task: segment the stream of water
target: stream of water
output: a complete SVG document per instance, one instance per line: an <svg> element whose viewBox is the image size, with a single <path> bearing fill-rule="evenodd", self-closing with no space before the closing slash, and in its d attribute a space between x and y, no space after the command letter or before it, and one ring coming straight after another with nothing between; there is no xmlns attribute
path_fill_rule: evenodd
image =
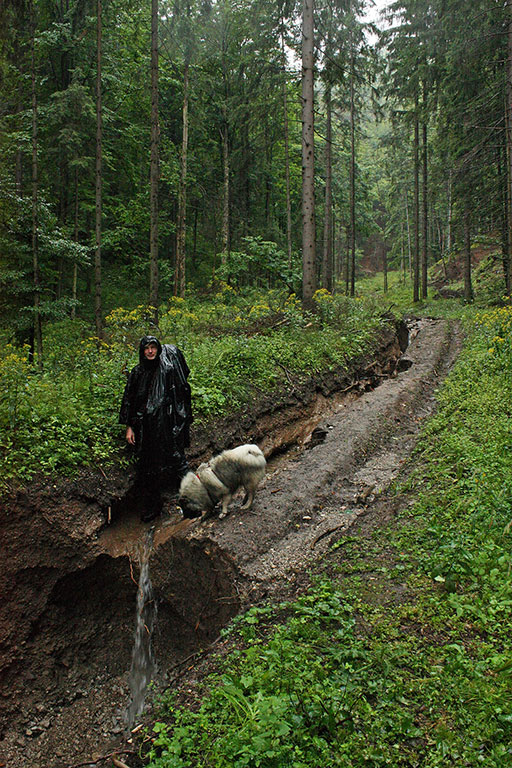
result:
<svg viewBox="0 0 512 768"><path fill-rule="evenodd" d="M131 695L131 700L124 715L128 727L132 726L136 718L143 710L147 689L156 667L153 655L151 640L157 612L149 570L149 564L150 556L153 550L153 528L147 534L145 541L139 552L140 571L137 594L135 639L129 676L129 684Z"/></svg>

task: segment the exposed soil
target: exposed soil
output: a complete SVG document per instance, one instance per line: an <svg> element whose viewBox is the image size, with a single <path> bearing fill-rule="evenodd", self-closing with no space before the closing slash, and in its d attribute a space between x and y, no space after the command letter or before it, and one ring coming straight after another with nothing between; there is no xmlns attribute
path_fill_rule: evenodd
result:
<svg viewBox="0 0 512 768"><path fill-rule="evenodd" d="M193 464L221 449L246 441L258 442L269 460L269 472L257 495L253 512L238 513L236 499L226 519L184 520L170 495L163 516L155 526L150 570L158 611L153 646L158 668L155 682L163 686L174 680L195 652L212 644L231 617L243 607L283 589L298 589L306 564L326 552L333 536L338 537L364 517L379 525L384 508L380 501L412 451L421 423L435 408L434 391L456 358L461 342L459 328L444 321L411 321L409 347L405 327L387 323L371 355L348 372L336 371L324 377L296 380L284 371L285 384L279 394L255 401L250 412L196 430L190 454ZM2 677L0 764L13 768L60 768L97 761L111 750L126 747L125 712L129 702L128 675L133 647L140 555L148 529L126 502L131 473L114 470L84 473L71 481L40 480L2 500L0 528L3 538L0 564L5 592L0 605L0 669ZM123 758L133 767L136 761L130 756ZM366 536L363 525L357 535Z"/></svg>

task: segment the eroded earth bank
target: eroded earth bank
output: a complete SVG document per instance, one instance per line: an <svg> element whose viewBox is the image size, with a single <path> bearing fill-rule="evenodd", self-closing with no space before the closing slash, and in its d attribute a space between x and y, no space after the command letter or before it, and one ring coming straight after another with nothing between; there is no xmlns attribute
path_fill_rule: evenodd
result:
<svg viewBox="0 0 512 768"><path fill-rule="evenodd" d="M234 614L272 591L325 551L334 533L338 537L366 512L394 479L413 448L421 424L435 406L434 391L455 360L461 341L459 328L445 321L413 320L406 325L387 322L371 355L347 372L336 371L322 377L296 381L285 371L282 392L254 403L249 412L196 430L190 456L193 465L218 450L251 440L260 444L269 461L269 470L251 512L239 513L236 499L226 520L184 521L170 496L164 514L154 527L149 567L157 613L152 640L157 684L164 685L179 665L199 648L207 648ZM11 768L59 768L103 762L99 758L126 743L126 710L130 702L128 675L132 657L141 555L148 530L125 499L130 483L129 472L97 470L70 480L39 480L3 499L1 509L1 548L2 598L0 606L0 672L2 679L0 766Z"/></svg>

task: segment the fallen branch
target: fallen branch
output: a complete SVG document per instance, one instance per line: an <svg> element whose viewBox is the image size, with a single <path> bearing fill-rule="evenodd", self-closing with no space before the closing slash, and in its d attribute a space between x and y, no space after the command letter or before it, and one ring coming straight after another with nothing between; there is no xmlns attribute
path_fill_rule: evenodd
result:
<svg viewBox="0 0 512 768"><path fill-rule="evenodd" d="M129 768L129 766L124 762L116 758L117 757L112 757L112 762L116 768Z"/></svg>
<svg viewBox="0 0 512 768"><path fill-rule="evenodd" d="M346 527L346 523L343 523L327 530L322 533L314 539L310 546L310 549L313 549L318 542L330 534L335 532L340 529Z"/></svg>
<svg viewBox="0 0 512 768"><path fill-rule="evenodd" d="M277 361L277 365L282 368L286 375L288 381L291 386L294 387L294 384L289 372L287 368L281 363Z"/></svg>
<svg viewBox="0 0 512 768"><path fill-rule="evenodd" d="M207 647L191 654L167 669L167 673L169 684L179 678L180 672L171 679L169 673L173 672L193 660L198 661L204 656L208 654L219 642L223 636L219 636ZM188 668L189 669L195 665L191 664Z"/></svg>

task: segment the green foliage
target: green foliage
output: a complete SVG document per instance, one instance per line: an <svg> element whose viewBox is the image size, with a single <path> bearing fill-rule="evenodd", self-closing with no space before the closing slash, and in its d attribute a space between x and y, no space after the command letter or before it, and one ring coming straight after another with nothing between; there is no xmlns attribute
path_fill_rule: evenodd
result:
<svg viewBox="0 0 512 768"><path fill-rule="evenodd" d="M296 254L292 265L288 265L286 253L277 247L276 243L265 241L260 237L243 237L241 244L244 248L243 252L232 251L225 255L225 260L218 269L218 277L223 280L232 281L240 286L244 284L261 285L281 284L291 289L296 288L300 285L301 275L299 259Z"/></svg>
<svg viewBox="0 0 512 768"><path fill-rule="evenodd" d="M379 678L382 664L372 662L364 642L356 637L353 609L331 583L322 582L297 602L280 606L277 612L288 616L265 644L253 638L251 644L233 655L225 673L209 682L212 689L197 713L174 707L169 701L164 708L168 723L156 722L156 736L148 761L152 768L167 768L171 766L232 766L237 768L328 765L345 766L369 764L384 764L398 752L398 744L421 735L420 730L405 711L392 714L389 708L389 682ZM237 625L244 635L253 625L253 610ZM379 742L385 734L396 744L389 750L382 749Z"/></svg>
<svg viewBox="0 0 512 768"><path fill-rule="evenodd" d="M431 572L438 581L449 586L449 601L459 616L465 616L483 631L491 629L494 637L509 632L505 620L512 604L512 583L509 572L512 562L510 558L512 512L512 462L510 450L512 438L508 405L512 396L511 372L512 360L512 309L505 307L477 315L477 330L470 349L449 380L441 396L441 411L431 421L425 435L423 453L439 479L430 492L429 506L434 503L438 513L425 532L428 540L436 538L436 551L431 561ZM449 523L453 517L457 526ZM443 450L438 452L441 441Z"/></svg>
<svg viewBox="0 0 512 768"><path fill-rule="evenodd" d="M474 281L476 298L479 304L485 306L499 305L507 301L506 295L505 297L503 257L499 251L496 243L491 242L488 246L488 255L482 258L474 272Z"/></svg>
<svg viewBox="0 0 512 768"><path fill-rule="evenodd" d="M429 259L448 258L455 243L461 243L464 202L471 202L473 232L497 232L506 216L505 149L493 134L505 124L506 5L475 0L468 14L463 3L452 0L397 0L389 6L380 71L375 77L379 46L370 45L363 21L365 3L361 0L317 8L318 73L323 81L317 101L316 182L317 252L320 257L326 171L326 85L333 95L332 132L334 260L338 278L347 249L351 152L349 116L352 93L355 107L355 202L357 251L374 270L385 245L391 265L398 266L413 241L412 123L416 117L427 129L429 236ZM296 55L283 58L283 51L300 49L300 4L246 1L242 3L176 3L171 13L161 8L159 78L160 129L159 262L161 290L173 284L186 74L189 100L185 250L187 278L199 290L218 275L235 286L282 286L296 291L300 285L302 142L300 84ZM71 309L91 318L93 307L91 248L94 244L96 104L96 9L84 2L17 4L9 0L1 7L4 34L0 59L2 110L0 118L0 276L3 315L28 337L33 320L32 187L32 45L34 41L34 81L37 104L37 212L41 302L45 320L59 319ZM148 246L150 222L149 167L150 150L149 5L111 0L102 10L102 252L103 296L106 309L147 301ZM219 253L227 236L230 243L225 264L219 265ZM225 198L229 203L229 223L221 215ZM291 241L292 265L288 265L288 233ZM488 267L502 283L494 261ZM496 252L506 249L505 243L496 242ZM475 33L467 40L468 24ZM32 41L31 7L35 26Z"/></svg>
<svg viewBox="0 0 512 768"><path fill-rule="evenodd" d="M138 362L138 341L146 332L153 332L151 307L140 305L131 310L118 308L107 315L105 340L99 344L83 321L64 320L47 325L45 339L45 365L42 373L28 360L28 349L5 344L0 349L0 475L2 484L15 478L25 483L36 472L69 472L82 465L119 461L122 433L116 419L126 378L124 373ZM164 342L177 343L184 351L191 370L190 380L196 422L230 413L234 415L256 395L270 392L287 377L290 381L322 371L345 366L370 345L373 333L379 322L377 314L362 302L320 295L318 316L303 313L295 297L275 291L265 295L239 292L224 284L213 302L172 298L161 308L160 328L156 331Z"/></svg>
<svg viewBox="0 0 512 768"><path fill-rule="evenodd" d="M119 361L106 354L98 354L96 339L82 337L80 341L73 340L73 332L80 335L81 325L68 321L55 328L55 334L49 340L48 362L43 374L28 361L28 349L16 350L9 345L3 348L0 360L0 417L1 485L14 478L26 483L37 470L47 474L56 471L71 471L80 465L112 461L116 445L115 417L118 404L120 370Z"/></svg>
<svg viewBox="0 0 512 768"><path fill-rule="evenodd" d="M384 291L382 273L358 281L356 288L357 292L365 296L365 305L373 302L375 309L379 308L381 312L391 312L396 318L411 315L421 317L432 317L454 319L472 318L476 307L484 307L488 306L489 293L487 291L480 293L477 287L474 305L466 305L463 298L441 298L435 289L430 288L428 298L412 303L412 280L408 277L404 280L400 272L393 270L388 273L388 292ZM502 302L501 292L493 292L493 300ZM449 283L450 287L455 287L454 283Z"/></svg>

